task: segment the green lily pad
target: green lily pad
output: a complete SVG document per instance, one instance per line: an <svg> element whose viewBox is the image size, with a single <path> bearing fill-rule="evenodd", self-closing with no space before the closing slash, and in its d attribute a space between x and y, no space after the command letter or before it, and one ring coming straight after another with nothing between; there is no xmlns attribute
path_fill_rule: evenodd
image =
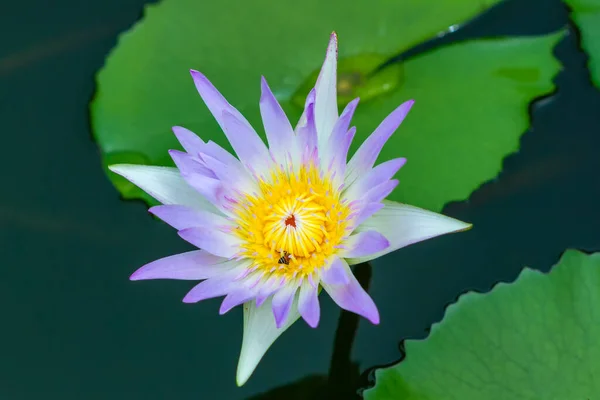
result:
<svg viewBox="0 0 600 400"><path fill-rule="evenodd" d="M307 0L302 2L259 0L249 2L227 1L165 0L157 4L147 6L144 19L122 36L97 77L98 90L91 106L92 127L106 164L113 160L161 165L173 165L166 150L180 147L170 130L171 126L181 125L230 149L225 137L196 92L188 71L193 68L202 71L260 132L262 125L259 115L260 74L264 75L294 124L301 112L298 97L314 80L314 71L321 66L330 32L335 29L339 35L341 104L356 94L363 99L356 113L357 143L362 142L382 118L403 101L413 98L418 102L404 125L388 144L382 158L405 156L410 160L400 175L403 184L390 198L438 211L447 201L464 199L478 186L498 173L504 156L518 148L518 139L528 126L527 105L532 99L553 90L551 79L560 67L550 53L560 34L531 38L468 42L449 46L379 70L376 65L403 51L477 15L501 0L416 0L361 2ZM125 198L146 198L141 191L110 173L110 178Z"/></svg>
<svg viewBox="0 0 600 400"><path fill-rule="evenodd" d="M571 18L578 27L581 35L581 45L589 56L588 67L590 71L592 80L596 87L600 88L600 0L565 0L571 9Z"/></svg>
<svg viewBox="0 0 600 400"><path fill-rule="evenodd" d="M600 393L600 257L600 253L589 255L569 249L550 273L546 274L526 268L514 283L497 285L489 294L469 293L461 296L456 304L449 306L442 322L434 325L427 339L405 341L406 358L395 366L377 371L375 387L364 392L365 400L401 399L406 400L426 400L449 399L472 400L540 399L547 400L594 400Z"/></svg>
<svg viewBox="0 0 600 400"><path fill-rule="evenodd" d="M551 92L554 88L552 80L562 66L552 55L553 48L564 35L564 31L543 36L471 41L450 45L410 59L404 63L404 82L401 88L388 96L375 99L362 106L361 114L357 112L354 122L364 132L371 132L395 105L412 97L416 102L408 117L383 150L379 160L384 161L404 155L409 161L399 174L400 184L390 199L440 211L445 203L465 199L482 183L495 177L501 170L503 157L519 149L519 139L529 126L528 104L535 98Z"/></svg>

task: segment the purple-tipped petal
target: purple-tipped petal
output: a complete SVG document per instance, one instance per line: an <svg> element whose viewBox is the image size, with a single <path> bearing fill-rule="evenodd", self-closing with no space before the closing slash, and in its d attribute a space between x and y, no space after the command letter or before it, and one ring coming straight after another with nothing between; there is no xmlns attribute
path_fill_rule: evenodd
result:
<svg viewBox="0 0 600 400"><path fill-rule="evenodd" d="M205 144L201 138L191 131L185 128L178 126L173 126L172 130L178 140L186 152L192 155L197 156L201 152L205 145Z"/></svg>
<svg viewBox="0 0 600 400"><path fill-rule="evenodd" d="M221 304L219 311L220 315L222 315L226 313L233 308L241 304L246 302L254 297L255 292L249 289L245 288L241 288L235 290L231 292L226 296Z"/></svg>
<svg viewBox="0 0 600 400"><path fill-rule="evenodd" d="M333 149L338 145L345 135L349 128L351 120L359 102L359 98L357 98L348 103L347 105L333 127L331 135L328 140L328 146Z"/></svg>
<svg viewBox="0 0 600 400"><path fill-rule="evenodd" d="M332 285L322 282L322 285L327 292L338 306L345 310L353 312L364 317L374 324L379 324L379 314L376 305L366 291L363 289L350 270L344 260L344 265L348 272L349 282L344 285Z"/></svg>
<svg viewBox="0 0 600 400"><path fill-rule="evenodd" d="M330 41L327 50L325 60L319 74L315 87L315 118L317 131L319 138L319 145L325 145L338 118L337 97L337 58L338 54L337 47L337 36L334 31L330 37Z"/></svg>
<svg viewBox="0 0 600 400"><path fill-rule="evenodd" d="M286 322L290 312L298 286L292 283L291 283L279 289L273 296L272 301L272 309L276 324L276 328L281 328Z"/></svg>
<svg viewBox="0 0 600 400"><path fill-rule="evenodd" d="M360 231L374 230L385 236L390 241L390 246L382 251L367 256L351 258L347 260L350 264L355 264L368 261L400 248L431 238L445 234L469 229L472 225L437 213L411 206L386 200L384 208L365 221L359 228Z"/></svg>
<svg viewBox="0 0 600 400"><path fill-rule="evenodd" d="M384 119L381 123L359 148L349 162L346 175L346 181L352 183L370 169L372 168L379 155L381 150L388 139L396 130L400 125L408 113L414 103L413 99L402 104Z"/></svg>
<svg viewBox="0 0 600 400"><path fill-rule="evenodd" d="M240 170L244 170L244 168L236 157L220 146L212 141L208 141L206 144L202 153L208 155L221 162L235 167Z"/></svg>
<svg viewBox="0 0 600 400"><path fill-rule="evenodd" d="M194 70L190 70L194 83L201 97L223 131L225 131L225 125L223 119L223 112L226 111L233 114L248 128L252 129L249 123L237 109L235 109L203 74Z"/></svg>
<svg viewBox="0 0 600 400"><path fill-rule="evenodd" d="M384 207L384 204L379 202L372 203L367 203L363 205L361 210L359 214L352 220L352 228L355 229L360 226L363 222L369 218Z"/></svg>
<svg viewBox="0 0 600 400"><path fill-rule="evenodd" d="M221 162L231 165L234 165L239 168L243 168L239 162L240 161L227 151L215 143L211 141L204 143L202 139L190 130L175 125L172 129L175 135L187 153L194 157L199 157L200 153L207 154Z"/></svg>
<svg viewBox="0 0 600 400"><path fill-rule="evenodd" d="M325 147L319 149L322 161L325 166L328 166L340 151L340 144L348 140L348 133L350 122L360 99L356 98L347 105L338 119L332 129L331 136L329 137ZM347 149L345 153L342 158L345 166L347 159Z"/></svg>
<svg viewBox="0 0 600 400"><path fill-rule="evenodd" d="M269 87L265 78L261 77L261 97L259 102L262 119L270 149L272 154L281 165L284 161L291 143L294 138L294 131L285 113Z"/></svg>
<svg viewBox="0 0 600 400"><path fill-rule="evenodd" d="M170 256L154 261L143 266L137 270L131 275L130 280L135 281L139 280L162 279L195 280L207 279L229 270L235 265L227 261L227 259L216 256L203 250L196 250L189 252L183 253Z"/></svg>
<svg viewBox="0 0 600 400"><path fill-rule="evenodd" d="M168 152L171 157L183 176L188 177L192 177L197 175L204 176L214 179L217 177L210 169L203 165L200 159L187 153L182 152L177 150L169 150Z"/></svg>
<svg viewBox="0 0 600 400"><path fill-rule="evenodd" d="M302 154L302 161L306 164L316 148L318 139L315 125L314 112L314 103L309 103L305 111L306 122L301 126L298 127L296 133L296 141L299 154Z"/></svg>
<svg viewBox="0 0 600 400"><path fill-rule="evenodd" d="M361 257L379 252L389 247L390 245L389 241L380 233L374 230L370 230L351 235L343 244L348 248L340 254L341 257L350 258Z"/></svg>
<svg viewBox="0 0 600 400"><path fill-rule="evenodd" d="M180 237L192 244L213 254L221 257L232 258L239 252L240 248L241 240L235 236L218 231L201 227L194 227L181 230L178 233Z"/></svg>
<svg viewBox="0 0 600 400"><path fill-rule="evenodd" d="M213 172L209 170L206 166L201 164L199 160L185 153L172 150L169 152L177 166L181 176L190 187L194 189L204 198L218 209L224 211L222 207L223 196L226 192L222 183Z"/></svg>
<svg viewBox="0 0 600 400"><path fill-rule="evenodd" d="M258 161L259 165L264 162L265 158L268 154L266 147L260 138L249 123L239 111L232 106L227 101L204 75L197 71L191 70L191 74L197 89L200 95L224 132L237 155L244 164L254 166Z"/></svg>
<svg viewBox="0 0 600 400"><path fill-rule="evenodd" d="M331 171L333 177L334 175L334 186L339 186L343 182L346 168L347 156L349 149L356 132L356 128L352 127L346 134L342 141L338 145L336 152L333 157Z"/></svg>
<svg viewBox="0 0 600 400"><path fill-rule="evenodd" d="M256 296L256 306L259 307L275 292L281 288L282 286L280 279L276 276L272 276L260 287Z"/></svg>
<svg viewBox="0 0 600 400"><path fill-rule="evenodd" d="M320 306L318 298L318 285L313 286L305 280L301 285L300 290L298 304L298 310L303 319L307 322L307 324L313 328L317 328L320 317Z"/></svg>
<svg viewBox="0 0 600 400"><path fill-rule="evenodd" d="M161 205L150 208L149 212L156 216L171 226L178 230L181 230L193 227L203 227L209 229L221 229L225 227L231 226L231 222L222 216L205 211L199 210L195 210L185 206L173 205Z"/></svg>
<svg viewBox="0 0 600 400"><path fill-rule="evenodd" d="M349 278L345 267L345 263L338 257L335 255L329 266L325 267L321 273L320 277L322 281L328 284L333 285L341 285L349 283Z"/></svg>
<svg viewBox="0 0 600 400"><path fill-rule="evenodd" d="M233 164L226 164L206 154L201 154L202 159L205 163L207 167L211 169L219 180L223 183L224 186L233 189L233 191L240 191L246 193L258 192L259 189L254 180L244 168L237 168L240 164L237 165Z"/></svg>
<svg viewBox="0 0 600 400"><path fill-rule="evenodd" d="M204 197L190 186L182 176L177 168L137 165L120 164L109 166L111 171L124 177L163 204L174 204L185 205L197 209L204 209L213 212L218 212L216 208Z"/></svg>
<svg viewBox="0 0 600 400"><path fill-rule="evenodd" d="M393 179L382 183L371 189L362 196L363 201L368 203L375 202L380 202L386 198L396 187L399 183L398 180Z"/></svg>
<svg viewBox="0 0 600 400"><path fill-rule="evenodd" d="M307 123L308 119L307 115L307 111L312 104L313 108L314 111L315 92L315 89L313 88L308 94L305 100L305 103L302 115L301 116L295 129L295 131L296 135L297 135L300 129L304 128L304 127Z"/></svg>
<svg viewBox="0 0 600 400"><path fill-rule="evenodd" d="M207 279L192 288L183 299L183 303L194 303L211 298L219 297L240 289L240 283L233 280L231 274L226 274L228 275L219 276Z"/></svg>
<svg viewBox="0 0 600 400"><path fill-rule="evenodd" d="M371 189L391 179L406 162L406 158L399 158L390 160L378 165L365 174L364 176L360 177L345 190L344 197L350 201L361 199L364 194Z"/></svg>
<svg viewBox="0 0 600 400"><path fill-rule="evenodd" d="M241 162L246 166L249 166L257 170L262 171L268 167L268 160L269 160L267 148L253 128L245 123L240 117L227 111L223 111L223 118L226 136Z"/></svg>

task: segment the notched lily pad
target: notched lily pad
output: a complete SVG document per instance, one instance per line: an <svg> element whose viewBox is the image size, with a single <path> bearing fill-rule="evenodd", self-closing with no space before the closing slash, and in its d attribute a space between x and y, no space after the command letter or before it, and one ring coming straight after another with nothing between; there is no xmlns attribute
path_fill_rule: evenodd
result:
<svg viewBox="0 0 600 400"><path fill-rule="evenodd" d="M593 400L600 394L600 280L600 253L589 255L569 249L548 275L526 267L514 283L498 285L488 294L467 293L447 309L444 319L433 326L429 337L423 340L410 340L405 342L406 358L394 367L377 370L375 387L364 392L365 400L401 399L406 400L458 399L469 400L541 399L546 400Z"/></svg>

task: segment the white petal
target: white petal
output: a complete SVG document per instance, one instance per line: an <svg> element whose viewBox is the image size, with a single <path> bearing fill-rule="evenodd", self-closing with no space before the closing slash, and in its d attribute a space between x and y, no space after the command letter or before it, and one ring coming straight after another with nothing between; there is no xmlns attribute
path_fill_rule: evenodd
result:
<svg viewBox="0 0 600 400"><path fill-rule="evenodd" d="M338 118L337 97L337 56L338 51L337 46L337 36L334 31L331 35L324 62L316 82L315 89L315 119L318 137L319 147L322 148L326 146L330 134Z"/></svg>
<svg viewBox="0 0 600 400"><path fill-rule="evenodd" d="M347 259L348 263L352 265L371 260L395 250L424 240L445 234L469 229L473 225L437 213L412 206L395 202L384 200L385 206L357 228L356 232L362 232L370 230L374 230L382 234L390 242L390 246L384 250L367 256Z"/></svg>
<svg viewBox="0 0 600 400"><path fill-rule="evenodd" d="M284 325L280 329L276 328L274 316L272 310L272 296L260 306L257 308L254 301L250 301L244 304L244 327L242 347L236 375L236 381L238 386L245 384L266 352L276 339L296 321L300 316L298 309L298 296L296 295L289 315Z"/></svg>
<svg viewBox="0 0 600 400"><path fill-rule="evenodd" d="M174 204L187 206L195 209L206 210L214 213L221 214L211 203L185 182L177 168L154 166L122 164L108 166L111 171L124 177L163 204Z"/></svg>

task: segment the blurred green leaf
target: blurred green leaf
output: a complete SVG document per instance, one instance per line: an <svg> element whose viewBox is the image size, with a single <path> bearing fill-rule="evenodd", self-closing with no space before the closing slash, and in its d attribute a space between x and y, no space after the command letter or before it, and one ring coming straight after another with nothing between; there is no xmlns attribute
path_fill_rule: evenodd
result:
<svg viewBox="0 0 600 400"><path fill-rule="evenodd" d="M230 150L225 137L197 94L187 70L201 70L228 99L262 132L258 109L260 75L264 75L294 124L300 115L298 95L310 86L311 76L321 65L330 32L335 29L340 37L341 104L355 95L362 96L355 120L358 131L355 146L366 138L383 117L403 101L414 98L417 102L413 112L385 149L381 160L405 155L410 162L399 174L402 184L390 198L437 210L447 201L464 199L478 186L498 173L504 156L518 148L518 139L528 126L527 104L534 98L552 91L551 78L559 68L550 51L561 35L488 41L475 41L452 45L379 70L376 65L484 11L500 0L387 0L349 2L308 0L303 2L258 0L251 2L234 1L202 2L191 0L163 0L160 4L147 6L144 19L122 36L97 78L98 90L91 107L94 134L105 158L118 158L122 163L144 159L148 164L173 165L166 150L180 147L170 130L171 126L182 125ZM141 192L110 173L112 182L127 198L142 197Z"/></svg>
<svg viewBox="0 0 600 400"><path fill-rule="evenodd" d="M596 87L600 89L600 0L564 0L571 9L571 18L578 27L581 37L581 46L587 53L589 57L588 65L591 75L592 80Z"/></svg>
<svg viewBox="0 0 600 400"><path fill-rule="evenodd" d="M405 341L405 359L395 366L377 371L375 387L364 392L365 400L401 399L406 400L434 400L449 399L472 400L538 399L549 400L594 400L600 392L600 285L600 253L588 255L569 249L551 272L546 274L526 268L514 283L497 285L489 294L469 293L461 296L456 304L449 306L442 322L434 325L427 339Z"/></svg>

